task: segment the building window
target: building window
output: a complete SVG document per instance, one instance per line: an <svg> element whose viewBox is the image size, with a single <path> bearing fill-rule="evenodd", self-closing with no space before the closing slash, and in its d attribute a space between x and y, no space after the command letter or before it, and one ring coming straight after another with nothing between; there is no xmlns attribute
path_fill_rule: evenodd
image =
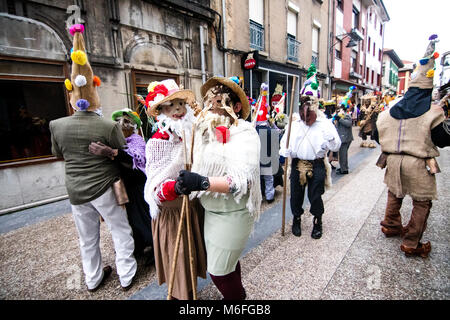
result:
<svg viewBox="0 0 450 320"><path fill-rule="evenodd" d="M382 61L382 51L383 50L379 49L379 58L378 56L379 61Z"/></svg>
<svg viewBox="0 0 450 320"><path fill-rule="evenodd" d="M252 8L249 12L250 26L250 47L257 50L264 51L264 36L265 38L264 31L264 0L249 0L249 8Z"/></svg>
<svg viewBox="0 0 450 320"><path fill-rule="evenodd" d="M264 51L264 27L261 25L251 20L250 21L250 47L257 50Z"/></svg>
<svg viewBox="0 0 450 320"><path fill-rule="evenodd" d="M369 83L369 76L370 74L369 67L366 67L366 83Z"/></svg>
<svg viewBox="0 0 450 320"><path fill-rule="evenodd" d="M371 83L374 84L374 70L372 70L371 75Z"/></svg>
<svg viewBox="0 0 450 320"><path fill-rule="evenodd" d="M360 65L360 69L359 69L361 73L361 74L364 78L364 72L363 65Z"/></svg>
<svg viewBox="0 0 450 320"><path fill-rule="evenodd" d="M358 73L357 55L357 54L358 53L352 50L351 55L351 70L349 70L357 73Z"/></svg>
<svg viewBox="0 0 450 320"><path fill-rule="evenodd" d="M338 39L335 46L335 56L336 58L341 60L342 58L342 41Z"/></svg>
<svg viewBox="0 0 450 320"><path fill-rule="evenodd" d="M371 53L370 52L370 50L371 38L369 37L368 39L367 52Z"/></svg>
<svg viewBox="0 0 450 320"><path fill-rule="evenodd" d="M379 74L377 74L377 86L381 86L381 75Z"/></svg>
<svg viewBox="0 0 450 320"><path fill-rule="evenodd" d="M287 59L296 62L298 62L298 54L300 42L294 39L296 38L289 34L287 36Z"/></svg>
<svg viewBox="0 0 450 320"><path fill-rule="evenodd" d="M383 26L380 22L380 34L382 37L383 31Z"/></svg>
<svg viewBox="0 0 450 320"><path fill-rule="evenodd" d="M376 44L374 41L373 46L373 54L374 58L376 55L375 56L376 50Z"/></svg>
<svg viewBox="0 0 450 320"><path fill-rule="evenodd" d="M354 6L353 5L352 14L352 27L356 29L359 29L359 13L358 9Z"/></svg>
<svg viewBox="0 0 450 320"><path fill-rule="evenodd" d="M318 68L319 62L319 28L315 27L313 27L312 30L312 63L314 63Z"/></svg>
<svg viewBox="0 0 450 320"><path fill-rule="evenodd" d="M64 83L66 75L66 65L62 62L49 62L41 60L12 60L0 58L0 104L1 108L0 119L0 164L4 163L52 157L49 121L69 115L68 100Z"/></svg>
<svg viewBox="0 0 450 320"><path fill-rule="evenodd" d="M342 11L344 10L343 6L343 2L345 1L342 0L337 0L337 8L341 10Z"/></svg>

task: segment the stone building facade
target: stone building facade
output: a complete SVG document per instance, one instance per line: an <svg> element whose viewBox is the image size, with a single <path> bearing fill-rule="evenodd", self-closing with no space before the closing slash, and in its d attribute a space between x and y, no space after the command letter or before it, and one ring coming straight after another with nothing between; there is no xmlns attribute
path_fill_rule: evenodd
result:
<svg viewBox="0 0 450 320"><path fill-rule="evenodd" d="M145 120L145 115L136 98L136 93L146 97L148 84L152 81L173 78L182 87L192 89L200 100L200 87L207 77L223 72L223 56L217 46L215 28L218 22L217 14L211 9L209 0L180 1L122 0L38 0L20 1L0 0L0 94L1 120L0 197L0 214L29 206L65 198L66 192L64 181L64 161L55 159L51 154L48 127L48 121L72 114L63 80L70 77L72 39L67 27L75 23L82 23L86 26L85 37L88 56L94 72L103 82L98 89L104 116L109 118L113 111L126 107L137 110ZM149 128L144 127L144 135L148 135Z"/></svg>

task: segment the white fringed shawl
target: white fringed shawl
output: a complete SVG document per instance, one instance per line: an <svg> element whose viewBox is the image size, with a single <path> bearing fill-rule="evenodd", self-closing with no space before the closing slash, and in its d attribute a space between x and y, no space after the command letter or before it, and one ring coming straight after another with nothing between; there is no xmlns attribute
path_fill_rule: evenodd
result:
<svg viewBox="0 0 450 320"><path fill-rule="evenodd" d="M224 144L212 138L212 141L203 135L203 130L197 129L195 135L192 171L204 176L213 177L231 176L232 180L236 184L237 190L232 197L238 204L241 198L249 192L249 196L246 207L256 221L259 217L262 198L260 187L260 141L257 132L250 122L239 119L238 124L230 126L230 138L228 142ZM192 193L190 198L199 197L205 194L208 195L212 192L201 191ZM217 192L212 194L215 197L223 196L226 200L231 195Z"/></svg>
<svg viewBox="0 0 450 320"><path fill-rule="evenodd" d="M154 220L159 212L159 206L161 203L157 195L163 183L169 180L175 180L178 176L180 170L184 169L184 157L183 144L181 140L176 142L160 139L149 139L146 145L146 172L147 178L144 189L144 197L149 206L151 216Z"/></svg>

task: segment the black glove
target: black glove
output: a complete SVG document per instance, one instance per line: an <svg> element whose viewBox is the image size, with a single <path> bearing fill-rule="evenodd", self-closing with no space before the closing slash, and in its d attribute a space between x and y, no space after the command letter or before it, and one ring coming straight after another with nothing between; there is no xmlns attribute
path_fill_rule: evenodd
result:
<svg viewBox="0 0 450 320"><path fill-rule="evenodd" d="M175 191L178 193L177 189L182 193L186 195L190 194L190 192L195 191L201 191L209 189L209 179L196 173L185 170L181 170L176 180Z"/></svg>
<svg viewBox="0 0 450 320"><path fill-rule="evenodd" d="M91 142L91 143L89 146L89 152L95 155L109 157L109 158L113 158L114 156L114 150L110 147L100 142Z"/></svg>

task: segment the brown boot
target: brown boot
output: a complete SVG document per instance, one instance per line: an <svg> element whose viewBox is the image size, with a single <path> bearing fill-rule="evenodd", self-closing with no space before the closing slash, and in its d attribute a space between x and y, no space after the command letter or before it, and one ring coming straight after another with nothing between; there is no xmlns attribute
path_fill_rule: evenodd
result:
<svg viewBox="0 0 450 320"><path fill-rule="evenodd" d="M404 231L401 218L400 209L402 204L403 198L397 198L392 192L388 191L388 196L384 220L380 223L382 227L381 230L385 235L387 237L399 236L403 236Z"/></svg>
<svg viewBox="0 0 450 320"><path fill-rule="evenodd" d="M427 225L427 221L432 205L432 201L419 201L413 200L413 208L410 220L408 224L405 228L402 245L407 248L418 248L423 234L425 230Z"/></svg>
<svg viewBox="0 0 450 320"><path fill-rule="evenodd" d="M405 256L410 257L415 256L419 256L423 258L427 258L431 249L431 244L429 241L426 243L419 243L417 247L418 248L413 248L407 247L402 244L400 247L403 252L405 252Z"/></svg>

